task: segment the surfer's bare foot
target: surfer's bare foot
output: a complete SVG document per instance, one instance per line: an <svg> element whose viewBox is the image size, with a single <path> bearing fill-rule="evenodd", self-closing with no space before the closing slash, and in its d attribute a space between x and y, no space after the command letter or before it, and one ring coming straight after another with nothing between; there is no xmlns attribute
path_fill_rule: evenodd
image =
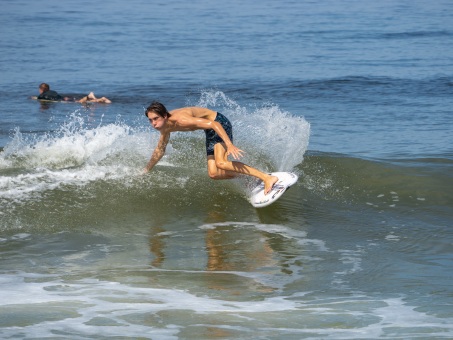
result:
<svg viewBox="0 0 453 340"><path fill-rule="evenodd" d="M264 181L265 188L264 192L266 196L267 195L277 181L279 180L278 177L269 175Z"/></svg>

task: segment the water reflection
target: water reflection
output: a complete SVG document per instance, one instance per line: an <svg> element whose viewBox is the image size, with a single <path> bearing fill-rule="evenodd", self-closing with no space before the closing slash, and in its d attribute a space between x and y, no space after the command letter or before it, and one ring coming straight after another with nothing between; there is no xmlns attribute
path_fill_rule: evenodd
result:
<svg viewBox="0 0 453 340"><path fill-rule="evenodd" d="M150 264L153 268L172 271L193 273L189 276L197 282L197 286L201 286L218 291L225 291L231 296L237 296L255 292L273 292L276 288L262 282L260 277L284 273L280 254L276 253L272 246L273 239L275 235L256 228L254 223L238 222L224 222L225 218L222 214L210 213L203 224L194 230L172 231L163 224L154 225L150 230L149 249L153 257ZM187 238L200 238L204 241L195 247L188 247L187 244L194 244L193 240Z"/></svg>

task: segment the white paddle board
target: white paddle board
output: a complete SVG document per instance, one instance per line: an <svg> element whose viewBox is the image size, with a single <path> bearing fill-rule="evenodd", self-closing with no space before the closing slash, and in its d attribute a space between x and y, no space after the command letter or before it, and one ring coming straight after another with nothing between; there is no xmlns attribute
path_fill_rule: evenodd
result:
<svg viewBox="0 0 453 340"><path fill-rule="evenodd" d="M264 183L261 181L256 188L253 189L251 193L249 198L250 202L254 207L259 208L267 206L271 204L281 197L286 190L295 183L297 182L298 177L296 174L288 172L275 172L270 174L279 178L267 195L264 194Z"/></svg>

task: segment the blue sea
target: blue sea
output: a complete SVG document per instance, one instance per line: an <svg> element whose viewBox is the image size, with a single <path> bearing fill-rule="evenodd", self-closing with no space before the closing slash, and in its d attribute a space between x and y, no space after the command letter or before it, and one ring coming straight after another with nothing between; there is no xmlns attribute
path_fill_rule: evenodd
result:
<svg viewBox="0 0 453 340"><path fill-rule="evenodd" d="M0 280L0 339L453 339L453 1L446 0L204 1L113 0L109 1L4 0L0 12ZM154 99L163 102L169 110L186 106L202 106L224 113L233 123L235 144L246 152L242 161L264 171L293 171L300 180L275 203L255 210L247 200L253 181L246 177L216 182L207 176L203 131L173 134L163 160L147 175L141 173L159 139L143 112ZM71 102L40 102L32 99L43 81L60 94L79 98L93 91L96 96L110 98L111 104L82 104Z"/></svg>

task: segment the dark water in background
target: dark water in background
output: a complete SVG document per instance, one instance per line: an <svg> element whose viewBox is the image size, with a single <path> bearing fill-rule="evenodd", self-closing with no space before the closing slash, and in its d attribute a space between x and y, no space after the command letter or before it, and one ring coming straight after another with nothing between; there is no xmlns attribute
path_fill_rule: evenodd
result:
<svg viewBox="0 0 453 340"><path fill-rule="evenodd" d="M209 1L175 2L134 1L80 2L76 5L53 1L6 1L0 13L0 229L0 333L3 338L111 338L244 338L264 339L335 338L453 338L451 271L453 267L453 177L452 115L453 99L453 4L449 1L420 1L230 2L223 4ZM247 180L213 181L207 178L202 133L176 134L165 159L147 177L139 175L158 139L143 115L144 108L156 98L171 108L200 104L225 113L235 124L235 143L247 152L244 161L266 171L295 170L301 178L274 206L256 210L247 203ZM72 103L40 104L30 98L42 81L61 93L82 96L90 91L111 98L113 104L83 106Z"/></svg>

